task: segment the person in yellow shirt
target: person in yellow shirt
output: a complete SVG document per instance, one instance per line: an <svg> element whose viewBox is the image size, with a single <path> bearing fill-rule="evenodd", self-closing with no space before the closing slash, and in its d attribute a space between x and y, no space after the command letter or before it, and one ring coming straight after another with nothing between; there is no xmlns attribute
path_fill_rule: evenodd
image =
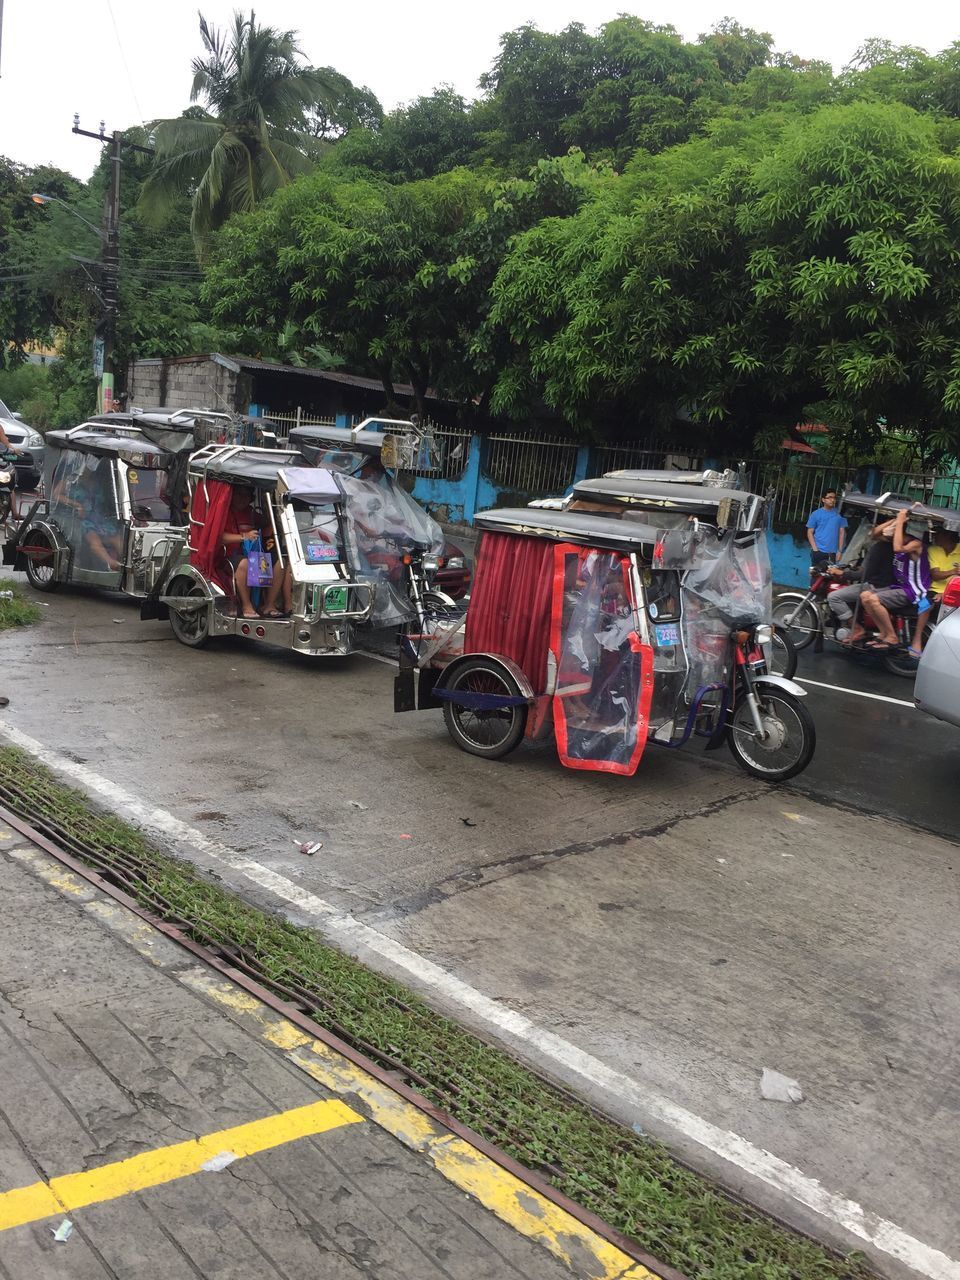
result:
<svg viewBox="0 0 960 1280"><path fill-rule="evenodd" d="M960 575L960 551L958 551L958 535L940 527L934 534L928 550L928 555L931 574L931 595L935 594L937 600L941 594L945 582L955 575Z"/></svg>

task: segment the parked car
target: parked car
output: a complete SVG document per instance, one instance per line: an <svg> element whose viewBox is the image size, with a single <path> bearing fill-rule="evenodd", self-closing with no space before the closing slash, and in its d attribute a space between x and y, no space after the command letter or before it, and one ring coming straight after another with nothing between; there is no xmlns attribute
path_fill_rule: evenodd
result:
<svg viewBox="0 0 960 1280"><path fill-rule="evenodd" d="M944 590L939 620L925 646L919 662L914 689L914 698L917 708L938 719L960 726L960 576L949 579Z"/></svg>
<svg viewBox="0 0 960 1280"><path fill-rule="evenodd" d="M0 426L12 446L22 452L22 462L17 464L17 489L32 491L40 484L43 468L45 449L43 436L38 432L23 422L0 400Z"/></svg>

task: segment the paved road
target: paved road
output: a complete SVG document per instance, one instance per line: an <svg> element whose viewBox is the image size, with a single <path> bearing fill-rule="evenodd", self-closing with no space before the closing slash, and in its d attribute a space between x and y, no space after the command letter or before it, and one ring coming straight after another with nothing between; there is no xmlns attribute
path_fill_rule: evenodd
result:
<svg viewBox="0 0 960 1280"><path fill-rule="evenodd" d="M389 667L358 657L323 667L287 654L224 645L194 654L175 645L165 624L141 624L131 605L64 592L49 599L45 627L0 638L10 704L2 722L67 760L90 787L114 784L110 800L167 828L187 852L254 899L292 909L371 960L430 990L432 999L506 1042L746 1193L820 1235L850 1245L849 1227L886 1238L920 1274L959 1277L960 1111L956 1066L960 1017L956 768L960 733L922 717L910 706L809 686L820 742L815 762L794 788L772 789L739 772L726 753L651 751L633 781L564 771L550 747L523 748L503 764L484 763L454 750L437 714L393 716ZM908 701L911 684L832 656L809 656L801 664L803 677ZM807 1100L797 1107L760 1101L758 1079L765 1065L799 1079ZM321 839L323 852L307 860L293 843ZM859 1218L840 1202L843 1196L864 1206ZM899 1263L873 1249L890 1274Z"/></svg>

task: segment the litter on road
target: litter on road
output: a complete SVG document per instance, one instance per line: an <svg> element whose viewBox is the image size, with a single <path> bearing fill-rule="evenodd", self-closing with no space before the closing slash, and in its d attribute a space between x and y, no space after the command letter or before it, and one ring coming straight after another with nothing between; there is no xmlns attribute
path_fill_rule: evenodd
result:
<svg viewBox="0 0 960 1280"><path fill-rule="evenodd" d="M760 1085L761 1096L766 1100L797 1103L803 1101L803 1095L799 1082L773 1069L763 1068Z"/></svg>

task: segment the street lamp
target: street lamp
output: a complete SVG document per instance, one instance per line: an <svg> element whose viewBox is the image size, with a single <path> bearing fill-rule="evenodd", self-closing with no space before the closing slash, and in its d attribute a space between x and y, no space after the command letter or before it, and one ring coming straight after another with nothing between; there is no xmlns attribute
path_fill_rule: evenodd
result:
<svg viewBox="0 0 960 1280"><path fill-rule="evenodd" d="M61 205L93 231L102 241L105 239L104 232L88 220L71 205L60 197L44 193L35 192L30 195L31 202L42 206L52 202Z"/></svg>

